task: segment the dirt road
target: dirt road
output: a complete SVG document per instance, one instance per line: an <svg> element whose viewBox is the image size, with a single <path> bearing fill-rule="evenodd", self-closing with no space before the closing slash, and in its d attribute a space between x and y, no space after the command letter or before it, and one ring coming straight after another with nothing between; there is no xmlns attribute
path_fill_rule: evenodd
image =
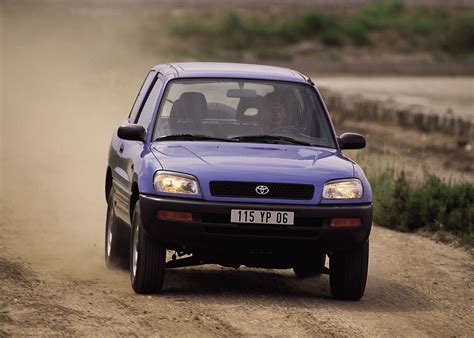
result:
<svg viewBox="0 0 474 338"><path fill-rule="evenodd" d="M235 270L211 266L168 271L163 294L152 296L136 296L131 289L127 273L123 271L106 271L98 249L82 259L81 273L76 265L58 269L47 262L28 264L12 255L12 248L3 246L0 258L0 286L2 306L0 312L1 334L29 335L34 334L111 335L204 335L208 336L237 335L280 335L289 336L341 335L424 336L470 336L474 330L474 266L472 257L462 250L436 243L416 235L402 234L375 227L372 237L372 247L369 278L365 297L359 302L341 302L329 298L328 281L326 276L299 280L289 271L245 269Z"/></svg>
<svg viewBox="0 0 474 338"><path fill-rule="evenodd" d="M0 335L64 334L79 335L223 335L390 335L394 336L437 335L473 335L474 269L472 256L463 250L436 243L426 238L375 228L371 238L372 247L369 277L365 298L355 303L334 301L329 296L327 276L299 281L288 271L242 269L234 270L210 266L169 271L163 294L151 297L133 295L126 271L107 271L102 259L105 206L103 190L108 142L115 126L125 117L148 66L162 61L142 50L144 41L137 33L142 32L144 23L154 15L150 9L90 8L92 2L71 9L67 2L55 2L53 7L37 7L34 1L0 1L2 86L1 116L0 273ZM154 44L161 45L158 36Z"/></svg>

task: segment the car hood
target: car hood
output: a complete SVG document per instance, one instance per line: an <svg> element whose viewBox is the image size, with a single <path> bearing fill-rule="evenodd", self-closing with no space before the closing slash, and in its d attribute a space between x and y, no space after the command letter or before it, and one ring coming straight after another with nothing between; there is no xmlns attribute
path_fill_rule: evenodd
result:
<svg viewBox="0 0 474 338"><path fill-rule="evenodd" d="M181 172L191 174L198 178L204 200L223 200L223 198L211 196L209 190L209 181L219 180L226 181L245 181L265 183L273 182L311 184L315 186L315 198L311 201L295 201L295 203L301 204L318 202L324 183L329 180L343 178L354 177L354 167L352 162L340 154L334 149L311 147L295 145L215 142L183 141L163 141L152 145L152 151L164 170ZM276 202L280 203L284 201L265 199L267 203ZM225 200L240 200L237 198L225 198ZM247 203L255 200L246 198ZM255 201L262 203L261 198ZM284 203L292 203L286 199Z"/></svg>

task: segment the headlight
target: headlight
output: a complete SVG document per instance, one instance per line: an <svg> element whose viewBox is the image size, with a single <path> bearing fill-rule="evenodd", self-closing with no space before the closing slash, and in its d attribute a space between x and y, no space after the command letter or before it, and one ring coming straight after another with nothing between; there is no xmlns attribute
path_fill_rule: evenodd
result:
<svg viewBox="0 0 474 338"><path fill-rule="evenodd" d="M163 171L157 171L154 176L154 189L157 191L171 193L196 195L200 193L199 190L199 186L197 180L194 176L180 173Z"/></svg>
<svg viewBox="0 0 474 338"><path fill-rule="evenodd" d="M344 180L339 180L327 182L324 186L322 197L326 199L357 199L363 197L363 189L361 181L358 179L342 179Z"/></svg>

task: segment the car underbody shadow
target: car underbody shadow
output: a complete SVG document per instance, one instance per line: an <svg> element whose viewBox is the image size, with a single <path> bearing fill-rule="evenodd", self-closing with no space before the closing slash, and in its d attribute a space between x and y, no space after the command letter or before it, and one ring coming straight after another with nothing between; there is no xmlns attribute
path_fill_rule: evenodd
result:
<svg viewBox="0 0 474 338"><path fill-rule="evenodd" d="M358 310L363 302L364 311L373 312L410 312L416 310L425 311L431 309L433 305L425 294L420 289L380 277L370 276L364 296L359 302L339 301L331 298L329 283L329 276L323 275L301 279L296 277L292 270L277 270L244 268L238 269L224 268L214 265L206 265L208 266L168 270L166 276L163 290L159 297L185 298L206 302L206 299L212 299L213 303L221 301L227 304L240 303L246 299L264 304L287 306L289 301L302 305L314 306L315 302L321 305L332 305L349 310Z"/></svg>

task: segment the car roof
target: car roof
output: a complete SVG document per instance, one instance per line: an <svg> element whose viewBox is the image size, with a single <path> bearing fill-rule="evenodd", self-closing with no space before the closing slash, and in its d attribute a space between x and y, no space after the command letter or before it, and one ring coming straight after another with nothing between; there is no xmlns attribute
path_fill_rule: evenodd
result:
<svg viewBox="0 0 474 338"><path fill-rule="evenodd" d="M172 78L239 78L254 79L273 80L306 83L312 84L310 79L297 71L290 69L281 67L261 65L252 64L234 63L202 62L184 62L180 63L174 63L157 65L152 69Z"/></svg>

